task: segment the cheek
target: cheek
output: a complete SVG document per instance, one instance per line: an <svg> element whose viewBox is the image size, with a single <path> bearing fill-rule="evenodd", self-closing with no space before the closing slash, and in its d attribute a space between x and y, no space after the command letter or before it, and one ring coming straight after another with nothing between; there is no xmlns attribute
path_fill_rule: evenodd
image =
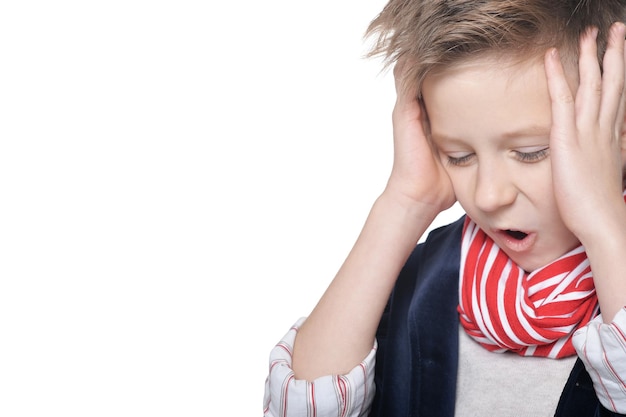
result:
<svg viewBox="0 0 626 417"><path fill-rule="evenodd" d="M552 178L551 166L549 160L546 160L528 167L516 173L518 188L521 193L536 206L540 207L544 207L548 210L554 209L556 203Z"/></svg>
<svg viewBox="0 0 626 417"><path fill-rule="evenodd" d="M474 185L473 176L467 167L462 170L452 167L445 167L445 160L444 162L444 166L449 177L457 200L467 213L471 212L474 200Z"/></svg>

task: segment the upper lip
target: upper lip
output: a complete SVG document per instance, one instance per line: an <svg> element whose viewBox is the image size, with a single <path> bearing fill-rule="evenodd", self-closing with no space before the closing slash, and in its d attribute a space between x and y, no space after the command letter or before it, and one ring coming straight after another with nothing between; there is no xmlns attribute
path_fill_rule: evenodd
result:
<svg viewBox="0 0 626 417"><path fill-rule="evenodd" d="M515 231L519 231L522 232L529 234L532 232L528 229L512 226L514 227L508 227L504 226L506 227L496 228L491 229L497 232Z"/></svg>
<svg viewBox="0 0 626 417"><path fill-rule="evenodd" d="M536 234L530 231L517 229L518 228L509 228L505 229L497 229L493 235L492 235L495 242L500 248L516 253L526 252L535 246L537 238ZM512 230L525 233L524 237L516 237L506 232Z"/></svg>
<svg viewBox="0 0 626 417"><path fill-rule="evenodd" d="M512 239L515 238L507 232L513 231L524 233L526 237L530 235L534 233L533 232L529 230L521 228L513 227L509 227L507 228L493 229L495 233L493 234L498 235L499 235L503 238Z"/></svg>

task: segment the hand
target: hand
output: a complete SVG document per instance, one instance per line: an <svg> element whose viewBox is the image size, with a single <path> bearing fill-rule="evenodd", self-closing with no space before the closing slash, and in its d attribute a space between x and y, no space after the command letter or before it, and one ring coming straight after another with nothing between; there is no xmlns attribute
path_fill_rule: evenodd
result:
<svg viewBox="0 0 626 417"><path fill-rule="evenodd" d="M624 121L625 39L626 29L622 23L616 23L611 28L606 52L603 60L604 74L601 73L597 57L596 29L589 29L580 39L579 75L580 81L575 97L568 85L564 70L556 49L549 50L545 57L545 65L552 105L552 124L550 150L555 197L563 220L568 228L587 246L586 241L593 241L603 234L616 232L610 229L617 217L624 216L624 202L622 198L622 173L621 140Z"/></svg>
<svg viewBox="0 0 626 417"><path fill-rule="evenodd" d="M424 127L427 122L422 103L418 101L415 89L406 88L403 82L403 69L407 62L398 62L394 69L394 74L397 98L392 116L394 135L394 160L392 172L385 192L394 194L406 199L411 203L416 203L424 205L435 215L453 205L456 200L450 180L432 144L427 138Z"/></svg>
<svg viewBox="0 0 626 417"><path fill-rule="evenodd" d="M428 140L424 131L425 115L416 97L416 92L408 90L402 86L402 66L397 64L394 73L396 83L397 99L393 114L394 140L394 164L387 186L382 194L375 202L354 246L326 291L298 332L293 351L292 364L296 378L312 381L322 375L345 374L358 365L371 350L381 318L399 274L417 243L437 214L454 203L455 197L449 178Z"/></svg>

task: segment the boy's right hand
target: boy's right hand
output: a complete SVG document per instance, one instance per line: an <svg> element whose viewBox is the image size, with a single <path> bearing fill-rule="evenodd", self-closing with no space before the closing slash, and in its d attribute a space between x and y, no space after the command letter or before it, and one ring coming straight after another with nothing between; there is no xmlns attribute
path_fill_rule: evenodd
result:
<svg viewBox="0 0 626 417"><path fill-rule="evenodd" d="M394 159L392 171L384 193L409 204L417 204L430 211L433 218L440 212L452 206L456 200L452 185L434 146L426 135L427 119L423 105L417 98L416 89L405 88L403 69L406 65L405 61L397 63L394 69L394 74L397 98L392 116L394 136Z"/></svg>
<svg viewBox="0 0 626 417"><path fill-rule="evenodd" d="M424 113L414 91L408 91L401 86L402 70L398 65L395 70L397 100L393 113L394 143L394 164L387 186L382 194L374 203L363 228L354 246L332 282L312 312L299 330L293 350L292 363L296 378L312 381L320 376L346 374L363 360L372 349L379 322L399 274L419 239L439 212L451 206L456 199L449 178L427 138L424 128L425 120Z"/></svg>

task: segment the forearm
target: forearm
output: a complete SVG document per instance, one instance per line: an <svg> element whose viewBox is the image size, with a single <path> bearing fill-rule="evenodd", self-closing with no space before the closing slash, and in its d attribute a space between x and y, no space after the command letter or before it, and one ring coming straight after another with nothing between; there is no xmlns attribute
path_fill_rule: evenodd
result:
<svg viewBox="0 0 626 417"><path fill-rule="evenodd" d="M596 226L593 237L581 239L587 253L593 273L595 286L604 323L610 323L618 312L626 305L626 208L623 204L615 206L614 213L606 213L598 216Z"/></svg>
<svg viewBox="0 0 626 417"><path fill-rule="evenodd" d="M312 380L321 375L346 373L360 362L372 348L376 330L386 303L401 269L420 237L439 211L427 206L420 206L383 193L374 204L361 233L349 255L323 296L299 331L295 343L293 357L293 368L298 379Z"/></svg>

